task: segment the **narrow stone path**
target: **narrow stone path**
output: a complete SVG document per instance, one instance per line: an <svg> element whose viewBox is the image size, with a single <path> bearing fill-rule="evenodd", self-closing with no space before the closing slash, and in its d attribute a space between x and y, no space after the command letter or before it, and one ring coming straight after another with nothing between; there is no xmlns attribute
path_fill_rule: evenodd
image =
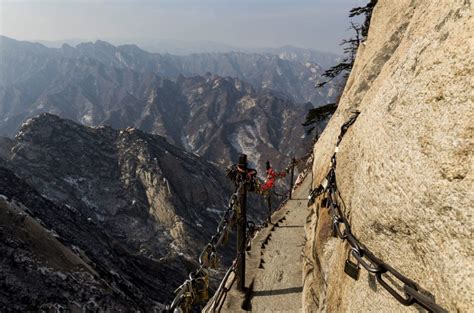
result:
<svg viewBox="0 0 474 313"><path fill-rule="evenodd" d="M266 247L263 251L262 260L262 264L263 268L259 268L254 281L253 291L251 295L251 310L255 312L297 312L301 311L302 303L302 291L303 287L302 276L302 251L304 244L304 226L307 213L305 200L289 200L283 209L286 211L284 218L273 231ZM304 185L311 183L309 178L294 192L293 199L306 199L308 187Z"/></svg>
<svg viewBox="0 0 474 313"><path fill-rule="evenodd" d="M236 290L236 284L234 284L220 312L302 312L302 291L303 287L302 276L302 251L304 244L304 227L307 214L306 199L311 182L310 176L304 180L302 185L297 188L292 197L281 210L274 213L272 217L272 223L260 231L252 241L252 249L247 254L246 284L248 292L244 294Z"/></svg>

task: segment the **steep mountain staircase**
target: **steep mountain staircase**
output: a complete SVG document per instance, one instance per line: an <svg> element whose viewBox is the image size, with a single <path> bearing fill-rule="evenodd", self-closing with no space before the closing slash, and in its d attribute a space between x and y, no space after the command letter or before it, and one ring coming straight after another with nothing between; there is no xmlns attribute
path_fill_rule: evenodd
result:
<svg viewBox="0 0 474 313"><path fill-rule="evenodd" d="M274 213L268 226L258 232L251 242L251 249L246 254L246 283L247 291L244 293L237 290L237 282L232 284L234 277L229 278L228 285L232 285L223 303L221 312L243 312L247 311L262 312L298 312L302 310L302 292L303 288L302 275L302 251L305 241L304 227L307 215L307 194L311 187L311 175L308 175L301 185L294 192L292 198L279 210ZM211 299L203 312L214 312L210 308L215 299Z"/></svg>

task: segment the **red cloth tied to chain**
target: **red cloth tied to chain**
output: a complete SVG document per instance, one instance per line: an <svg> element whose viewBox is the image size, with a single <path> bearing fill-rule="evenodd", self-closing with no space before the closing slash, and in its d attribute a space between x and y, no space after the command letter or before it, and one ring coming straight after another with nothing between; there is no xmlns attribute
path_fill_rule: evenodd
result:
<svg viewBox="0 0 474 313"><path fill-rule="evenodd" d="M261 191L266 191L272 188L273 188L274 184L276 179L280 177L285 177L287 173L283 172L277 173L271 167L267 170L267 174L266 181L262 186L261 184Z"/></svg>

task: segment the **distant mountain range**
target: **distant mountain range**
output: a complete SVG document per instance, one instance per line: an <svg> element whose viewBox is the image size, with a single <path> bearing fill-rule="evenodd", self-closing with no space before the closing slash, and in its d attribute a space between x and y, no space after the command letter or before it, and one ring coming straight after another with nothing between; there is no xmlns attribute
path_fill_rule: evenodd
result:
<svg viewBox="0 0 474 313"><path fill-rule="evenodd" d="M80 43L75 48L67 44L63 44L61 48L55 49L32 43L15 41L6 37L0 37L1 52L8 62L10 53L23 48L32 49L43 54L55 55L59 57L75 57L86 56L97 60L107 65L130 68L142 72L149 71L168 78L174 78L181 74L187 76L204 75L209 72L220 76L238 78L253 85L257 89L271 90L277 95L298 103L311 102L315 106L323 105L334 100L339 93L341 82L337 80L321 89L316 89L315 85L321 81L321 75L324 70L338 61L338 56L289 46L273 49L258 49L258 52L243 51L195 53L188 55L176 55L153 53L146 52L135 45L127 45L115 46L103 41Z"/></svg>
<svg viewBox="0 0 474 313"><path fill-rule="evenodd" d="M293 56L291 59L303 63L309 62L318 64L325 68L332 66L340 59L340 55L334 53L321 51L313 49L296 47L297 46L287 45L279 47L242 47L230 45L219 42L207 40L187 41L168 39L139 38L121 39L112 39L102 39L117 46L133 43L142 49L154 53L178 55L184 55L206 53L221 53L236 52L253 53L277 55L284 59L287 54L291 53ZM75 46L81 43L95 41L88 39L79 39L69 39L52 41L42 40L34 40L50 48L60 48L65 44ZM294 56L297 56L296 60Z"/></svg>
<svg viewBox="0 0 474 313"><path fill-rule="evenodd" d="M230 77L235 69L235 64L242 64L252 59L263 68L275 70L274 64L288 65L292 62L278 58L240 53L228 54L208 54L183 57L147 53L135 46L116 47L104 42L80 44L75 48L64 46L60 49L51 49L39 44L24 42L3 38L0 51L1 61L0 70L3 74L0 81L0 134L10 136L15 134L20 124L26 119L44 112L48 112L88 125L110 125L117 128L135 127L147 132L164 136L172 143L220 164L227 164L237 158L238 153L248 153L250 160L261 170L266 159L273 160L279 167L289 162L290 156L304 154L309 146L310 138L305 138L303 128L300 124L311 105L298 105L284 97L279 97L272 89L258 88L237 78L225 78L208 73L203 76L184 77L180 74L196 66L197 72L206 70L227 71ZM251 61L245 73L260 75ZM185 74L191 75L191 70Z"/></svg>

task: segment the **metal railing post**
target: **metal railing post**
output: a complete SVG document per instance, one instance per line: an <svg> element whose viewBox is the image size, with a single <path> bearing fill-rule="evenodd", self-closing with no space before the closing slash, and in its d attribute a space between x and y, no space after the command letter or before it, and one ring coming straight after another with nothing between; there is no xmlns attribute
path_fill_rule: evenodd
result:
<svg viewBox="0 0 474 313"><path fill-rule="evenodd" d="M292 193L294 181L294 170L296 162L295 158L293 156L292 160L291 171L290 178L290 182L289 199L293 198L292 197Z"/></svg>
<svg viewBox="0 0 474 313"><path fill-rule="evenodd" d="M237 225L237 252L240 256L238 260L237 270L238 284L238 288L241 292L245 290L245 260L246 226L247 222L246 213L246 207L247 189L248 187L246 182L241 189L239 193L240 215L238 219L239 221ZM247 156L243 154L239 156L239 161L238 165L241 170L243 170L243 175L247 176ZM244 181L248 178L244 177Z"/></svg>

